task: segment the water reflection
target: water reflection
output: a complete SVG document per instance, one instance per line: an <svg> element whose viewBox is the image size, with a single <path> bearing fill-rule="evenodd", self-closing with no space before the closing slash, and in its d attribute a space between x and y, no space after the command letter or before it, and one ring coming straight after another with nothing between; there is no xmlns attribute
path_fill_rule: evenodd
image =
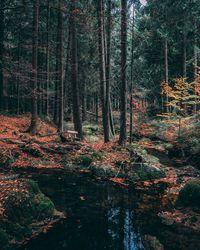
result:
<svg viewBox="0 0 200 250"><path fill-rule="evenodd" d="M112 249L117 249L117 246L121 246L123 250L139 250L144 249L142 242L141 237L135 226L134 228L134 212L129 209L121 207L117 207L119 208L113 208L109 209L107 214L109 227L108 229L108 233L111 237L114 245ZM114 244L115 241L115 246ZM121 244L120 243L121 240Z"/></svg>
<svg viewBox="0 0 200 250"><path fill-rule="evenodd" d="M104 249L113 250L137 250L144 249L141 239L139 231L134 222L135 219L133 209L129 205L135 203L129 200L128 195L121 190L117 190L112 186L100 184L83 179L79 179L75 182L69 181L65 179L58 181L47 181L40 179L38 179L39 184L43 192L50 196L60 210L65 211L68 217L65 223L52 230L47 234L32 242L30 242L26 248L28 250L80 250L100 250ZM79 197L85 197L83 199Z"/></svg>
<svg viewBox="0 0 200 250"><path fill-rule="evenodd" d="M129 194L126 190L122 190L104 183L97 183L96 180L92 181L88 178L78 177L74 177L73 179L71 174L67 176L63 175L62 177L54 175L40 175L35 177L42 191L53 200L58 210L67 212L67 220L62 224L54 228L45 235L40 236L37 240L32 241L23 249L30 250L110 250L139 250L146 249L187 250L200 249L200 243L199 234L195 235L188 234L175 229L170 230L170 228L165 226L160 223L156 216L157 212L157 208L160 204L158 197L152 196L153 199L147 199L147 197L136 193ZM147 211L146 201L149 205ZM175 238L176 241L170 240Z"/></svg>

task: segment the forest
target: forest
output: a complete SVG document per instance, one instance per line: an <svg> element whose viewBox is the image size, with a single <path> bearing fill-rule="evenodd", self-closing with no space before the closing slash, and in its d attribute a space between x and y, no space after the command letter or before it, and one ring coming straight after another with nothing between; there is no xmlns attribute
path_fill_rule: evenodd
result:
<svg viewBox="0 0 200 250"><path fill-rule="evenodd" d="M200 249L200 5L200 0L23 0L0 0L0 250L164 250L189 250Z"/></svg>

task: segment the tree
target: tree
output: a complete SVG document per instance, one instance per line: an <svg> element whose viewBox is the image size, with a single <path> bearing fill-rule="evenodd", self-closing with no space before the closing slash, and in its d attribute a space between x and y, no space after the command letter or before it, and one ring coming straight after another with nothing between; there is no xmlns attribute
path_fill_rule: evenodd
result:
<svg viewBox="0 0 200 250"><path fill-rule="evenodd" d="M106 86L105 105L105 110L106 132L105 142L107 142L110 140L110 136L112 132L110 126L110 61L111 57L110 53L111 53L110 49L111 45L111 3L112 5L111 0L108 0L107 20L107 34L106 53L106 71L105 69L106 77ZM105 37L105 34L104 35Z"/></svg>
<svg viewBox="0 0 200 250"><path fill-rule="evenodd" d="M63 131L64 113L64 93L63 74L63 23L62 4L62 0L59 0L59 4L58 23L58 28L59 36L58 34L59 40L59 50L58 54L59 66L59 73L58 71L59 77L59 112L58 123L58 127L60 131Z"/></svg>
<svg viewBox="0 0 200 250"><path fill-rule="evenodd" d="M98 36L99 56L99 62L100 78L100 82L101 100L102 116L103 122L104 140L106 144L109 140L109 105L109 81L107 78L107 82L106 81L106 72L105 68L106 62L105 63L106 58L105 49L105 44L104 21L103 22L104 16L103 18L104 13L103 8L103 0L98 0L97 2L97 6L98 26ZM106 82L107 84L106 91L107 91L106 98L106 103L105 100L105 84ZM110 72L108 67L107 72L107 77ZM109 55L107 59L109 59Z"/></svg>
<svg viewBox="0 0 200 250"><path fill-rule="evenodd" d="M47 0L47 8L46 25L46 33L47 31L46 40L46 98L45 113L48 118L49 116L49 94L50 76L50 25L51 11L50 0Z"/></svg>
<svg viewBox="0 0 200 250"><path fill-rule="evenodd" d="M133 90L133 71L134 55L134 32L135 16L135 10L134 3L132 4L133 8L133 12L132 29L132 36L131 41L132 39L131 48L131 70L130 75L131 73L130 82L131 82L130 85L130 144L132 143L133 129L133 92L132 94Z"/></svg>
<svg viewBox="0 0 200 250"><path fill-rule="evenodd" d="M79 91L78 82L77 56L77 35L76 26L77 16L76 11L77 13L76 4L76 0L71 0L71 34L72 38L71 43L72 41L71 48L71 65L72 85L72 91L73 113L74 129L78 132L78 136L81 138L83 137L82 128L81 115L80 108Z"/></svg>
<svg viewBox="0 0 200 250"><path fill-rule="evenodd" d="M121 0L121 76L120 95L120 131L119 144L123 145L126 141L127 136L126 125L126 115L127 103L126 98L127 92L126 73L127 64L126 66L127 60L127 0Z"/></svg>
<svg viewBox="0 0 200 250"><path fill-rule="evenodd" d="M32 103L31 118L31 122L29 130L32 135L36 135L37 131L37 122L38 118L37 107L37 65L38 55L37 57L38 49L38 33L39 13L39 0L34 0L33 15L33 29L32 48L32 91Z"/></svg>
<svg viewBox="0 0 200 250"><path fill-rule="evenodd" d="M0 3L0 110L3 110L3 94L4 82L3 69L3 65L4 49L4 14L5 0L2 0Z"/></svg>

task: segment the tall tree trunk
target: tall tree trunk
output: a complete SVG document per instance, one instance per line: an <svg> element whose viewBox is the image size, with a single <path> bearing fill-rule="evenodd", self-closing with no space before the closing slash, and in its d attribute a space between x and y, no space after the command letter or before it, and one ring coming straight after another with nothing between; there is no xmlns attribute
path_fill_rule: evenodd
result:
<svg viewBox="0 0 200 250"><path fill-rule="evenodd" d="M46 86L45 92L46 90L46 95L45 110L45 114L48 118L49 116L49 93L50 75L50 34L49 36L50 30L50 17L51 11L50 4L50 0L47 0L47 16L46 29L47 33L46 36L46 84L45 88Z"/></svg>
<svg viewBox="0 0 200 250"><path fill-rule="evenodd" d="M71 113L71 95L71 88L69 72L70 53L71 39L71 19L69 16L68 36L67 47L65 67L64 85L64 97L65 95L64 102L64 107L69 107L70 115Z"/></svg>
<svg viewBox="0 0 200 250"><path fill-rule="evenodd" d="M108 120L109 117L106 117L106 113L105 96L105 85L106 81L105 62L105 57L106 59L105 52L105 46L104 31L103 22L104 24L103 17L103 2L102 0L98 0L97 2L97 6L98 26L98 38L99 54L100 74L100 86L101 100L102 116L103 122L104 140L106 144L109 140L109 137Z"/></svg>
<svg viewBox="0 0 200 250"><path fill-rule="evenodd" d="M108 0L108 4L107 19L107 43L106 52L107 50L106 57L106 92L105 109L105 115L106 125L106 129L108 132L107 141L104 142L108 142L110 139L110 135L112 135L111 124L110 124L112 120L110 118L110 104L111 106L110 99L110 56L111 38L111 0Z"/></svg>
<svg viewBox="0 0 200 250"><path fill-rule="evenodd" d="M195 22L195 27L194 42L194 78L195 82L198 75L198 59L197 44L197 26ZM195 99L194 110L195 115L197 111L197 100L196 85L195 87Z"/></svg>
<svg viewBox="0 0 200 250"><path fill-rule="evenodd" d="M184 32L183 41L183 77L186 78L187 76L187 38L185 33Z"/></svg>
<svg viewBox="0 0 200 250"><path fill-rule="evenodd" d="M134 3L133 4L133 12L132 29L132 36L131 53L131 77L130 81L131 79L130 88L130 144L132 143L133 129L133 92L132 94L133 90L133 67L134 57L133 59L134 53L134 25L135 19L134 21L135 16L135 12Z"/></svg>
<svg viewBox="0 0 200 250"><path fill-rule="evenodd" d="M168 57L168 42L166 38L165 40L165 80L166 84L169 84L169 72ZM166 103L168 104L169 101L168 94L166 94ZM166 112L169 112L169 109L167 104L166 108Z"/></svg>
<svg viewBox="0 0 200 250"><path fill-rule="evenodd" d="M78 132L78 136L81 138L83 137L82 130L81 114L80 109L79 91L78 82L78 76L77 49L77 39L76 20L76 0L71 0L71 10L72 8L71 15L71 30L72 36L71 53L71 67L72 83L73 109L73 115L74 127L77 132Z"/></svg>
<svg viewBox="0 0 200 250"><path fill-rule="evenodd" d="M98 125L99 119L98 121L99 115L99 103L98 92L97 92L95 97L97 97L95 99L96 107L95 111L96 115L96 122Z"/></svg>
<svg viewBox="0 0 200 250"><path fill-rule="evenodd" d="M59 114L58 127L60 131L63 131L64 113L64 92L63 75L63 23L62 6L62 0L59 0L59 16L58 20L59 36Z"/></svg>
<svg viewBox="0 0 200 250"><path fill-rule="evenodd" d="M30 127L29 129L31 134L34 135L37 133L37 121L38 117L37 104L37 70L38 50L38 36L39 16L39 0L34 0L33 15L33 29L32 48L32 103L31 118L31 122Z"/></svg>
<svg viewBox="0 0 200 250"><path fill-rule="evenodd" d="M86 88L85 75L83 70L82 88L82 121L86 121Z"/></svg>
<svg viewBox="0 0 200 250"><path fill-rule="evenodd" d="M0 111L2 111L4 106L3 103L4 103L3 99L4 83L3 66L3 62L4 46L4 11L3 9L5 4L5 0L1 0L0 3Z"/></svg>
<svg viewBox="0 0 200 250"><path fill-rule="evenodd" d="M127 89L126 76L126 72L127 64L126 66L127 60L127 0L121 0L121 75L120 94L120 131L119 144L122 145L126 143L127 135L126 121L127 117L126 118L127 102L126 98L127 96Z"/></svg>
<svg viewBox="0 0 200 250"><path fill-rule="evenodd" d="M59 26L60 12L58 9L57 30L57 39L56 56L56 75L54 87L54 117L53 119L55 124L58 126L59 118L59 91L60 71L59 73L60 67L59 65L60 61L59 57L60 49L60 28Z"/></svg>

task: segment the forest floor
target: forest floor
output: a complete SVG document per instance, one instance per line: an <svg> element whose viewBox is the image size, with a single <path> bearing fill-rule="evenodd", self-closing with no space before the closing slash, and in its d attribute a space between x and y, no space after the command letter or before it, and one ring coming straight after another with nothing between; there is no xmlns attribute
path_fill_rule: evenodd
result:
<svg viewBox="0 0 200 250"><path fill-rule="evenodd" d="M70 171L87 172L93 175L97 179L105 179L126 188L133 187L138 191L147 192L151 189L157 192L165 187L161 206L174 208L162 212L159 216L166 225L181 226L200 232L200 213L189 209L177 209L174 207L180 191L189 180L199 178L200 174L198 169L183 163L183 159L179 157L170 159L168 155L169 148L173 147L178 143L174 140L176 131L172 126L163 132L161 139L154 135L157 131L151 124L141 123L138 129L137 139L132 146L128 146L123 148L119 146L116 139L105 145L102 137L93 127L87 125L86 129L90 136L86 135L84 141L74 140L70 140L66 143L62 143L55 127L51 124L45 121L39 120L39 127L37 136L32 136L26 132L29 125L30 119L29 115L14 117L10 116L0 115L1 126L0 129L0 185L1 189L0 202L0 215L4 214L4 206L9 192L25 190L23 182L19 181L16 176L22 171L26 172L43 170L54 171ZM148 173L144 173L144 169L140 167L138 169L138 165L143 164L149 168ZM91 135L96 134L97 139L91 141ZM195 217L195 222L191 219Z"/></svg>

